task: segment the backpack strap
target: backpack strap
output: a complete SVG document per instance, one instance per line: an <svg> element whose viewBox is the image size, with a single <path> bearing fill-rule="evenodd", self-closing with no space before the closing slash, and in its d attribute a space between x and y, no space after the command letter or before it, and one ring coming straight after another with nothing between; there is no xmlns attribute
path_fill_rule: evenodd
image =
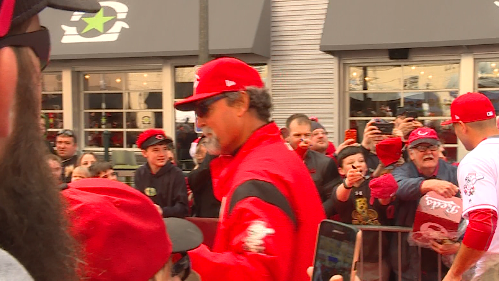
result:
<svg viewBox="0 0 499 281"><path fill-rule="evenodd" d="M293 223L296 228L297 226L297 220L295 215L287 199L278 188L271 183L259 180L250 180L245 182L238 186L231 196L231 200L229 204L228 214L230 215L236 204L244 199L251 197L256 197L264 201L269 204L273 205L281 209L290 219Z"/></svg>

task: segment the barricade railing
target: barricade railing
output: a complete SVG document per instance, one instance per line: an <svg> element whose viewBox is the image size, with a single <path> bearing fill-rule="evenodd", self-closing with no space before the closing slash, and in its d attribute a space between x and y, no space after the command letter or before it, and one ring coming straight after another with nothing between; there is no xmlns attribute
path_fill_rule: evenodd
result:
<svg viewBox="0 0 499 281"><path fill-rule="evenodd" d="M382 245L383 239L383 233L391 233L396 234L397 240L397 280L400 281L402 280L402 243L409 243L406 241L402 241L402 233L408 233L413 229L410 227L388 226L381 226L353 225L364 232L363 233L370 231L373 232L378 232L378 254L379 252L378 261L379 267L378 265L379 280L383 280L387 276L383 276L383 249ZM360 260L360 266L358 266L357 274L362 281L363 279L363 247L361 243ZM442 280L441 264L441 256L442 255L438 254L438 280ZM421 247L418 247L418 263L421 268ZM420 267L418 280L423 281L421 277L421 269ZM391 247L391 243L389 243L389 248ZM390 261L388 261L388 262L391 267Z"/></svg>

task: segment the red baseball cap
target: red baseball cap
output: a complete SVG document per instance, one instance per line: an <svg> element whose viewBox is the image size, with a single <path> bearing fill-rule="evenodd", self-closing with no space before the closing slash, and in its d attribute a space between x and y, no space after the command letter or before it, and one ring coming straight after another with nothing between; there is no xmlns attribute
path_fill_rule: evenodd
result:
<svg viewBox="0 0 499 281"><path fill-rule="evenodd" d="M89 281L117 280L128 281L149 280L166 264L172 253L189 251L199 246L204 238L201 231L193 224L185 220L176 218L169 218L163 219L151 200L139 191L120 182L97 178L91 178L68 184L70 186L61 192L68 204L68 214L71 225L71 231L74 237L82 246L84 261L82 270Z"/></svg>
<svg viewBox="0 0 499 281"><path fill-rule="evenodd" d="M462 122L467 123L486 120L491 119L496 117L494 108L491 102L488 97L483 94L479 93L468 93L458 97L452 102L450 110L451 110L451 119L441 123L441 125L448 125L452 123Z"/></svg>
<svg viewBox="0 0 499 281"><path fill-rule="evenodd" d="M421 127L412 131L408 139L408 143L411 148L419 144L424 143L428 143L433 145L437 145L441 142L440 141L437 134L435 130L427 127Z"/></svg>
<svg viewBox="0 0 499 281"><path fill-rule="evenodd" d="M194 110L196 102L206 99L224 92L232 92L244 90L248 87L264 88L264 84L258 72L253 68L244 62L235 58L225 57L210 61L199 68L196 74L196 80L194 83L194 92L192 96L175 103L175 108L181 111L190 111Z"/></svg>

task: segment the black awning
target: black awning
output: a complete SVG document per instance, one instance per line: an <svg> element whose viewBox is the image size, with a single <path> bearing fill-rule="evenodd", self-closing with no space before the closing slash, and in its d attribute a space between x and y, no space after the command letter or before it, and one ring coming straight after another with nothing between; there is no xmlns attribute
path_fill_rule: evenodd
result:
<svg viewBox="0 0 499 281"><path fill-rule="evenodd" d="M338 51L372 49L385 49L431 47L489 44L499 43L499 1L487 0L351 0L330 0L324 26L320 49L324 51Z"/></svg>
<svg viewBox="0 0 499 281"><path fill-rule="evenodd" d="M47 8L41 14L41 23L49 28L51 35L53 59L104 58L120 57L175 56L198 55L199 0L120 0L118 1L102 1L103 10L96 14L74 13ZM209 2L209 46L211 55L254 54L266 57L270 57L270 0L219 0Z"/></svg>

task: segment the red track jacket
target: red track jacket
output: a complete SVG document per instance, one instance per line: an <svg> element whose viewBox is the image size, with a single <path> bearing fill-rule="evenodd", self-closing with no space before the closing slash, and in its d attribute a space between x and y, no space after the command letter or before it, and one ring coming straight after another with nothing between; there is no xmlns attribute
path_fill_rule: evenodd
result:
<svg viewBox="0 0 499 281"><path fill-rule="evenodd" d="M310 280L306 273L306 268L312 265L318 226L325 216L317 190L304 164L294 152L289 150L280 138L278 127L272 122L255 131L252 135L234 156L222 156L212 161L211 166L215 196L223 202L214 246L212 252L204 245L189 253L194 270L200 274L203 281L229 280L288 281L294 280L301 281ZM238 199L236 204L230 204L237 188L242 186L257 190L275 190L289 205L294 218L281 208L257 196L250 196Z"/></svg>

